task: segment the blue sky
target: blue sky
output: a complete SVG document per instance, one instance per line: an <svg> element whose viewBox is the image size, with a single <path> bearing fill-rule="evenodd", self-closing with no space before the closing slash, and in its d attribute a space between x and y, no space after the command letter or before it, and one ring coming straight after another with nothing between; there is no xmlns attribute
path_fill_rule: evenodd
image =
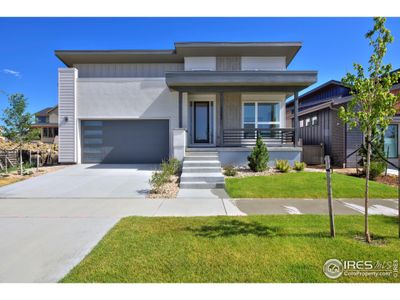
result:
<svg viewBox="0 0 400 300"><path fill-rule="evenodd" d="M318 70L319 84L331 79L340 79L347 71L351 71L353 62L367 63L371 51L363 34L372 27L372 18L0 18L0 110L6 106L6 93L24 93L29 100L29 111L34 112L57 103L57 68L64 66L54 55L55 49L173 49L173 42L184 41L301 41L304 45L289 67L292 70ZM400 18L388 18L387 25L396 39L389 49L386 61L391 62L394 68L400 68Z"/></svg>

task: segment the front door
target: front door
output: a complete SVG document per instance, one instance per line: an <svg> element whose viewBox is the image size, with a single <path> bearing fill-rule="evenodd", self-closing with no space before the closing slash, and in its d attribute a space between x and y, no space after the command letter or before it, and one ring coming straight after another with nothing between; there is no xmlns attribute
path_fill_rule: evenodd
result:
<svg viewBox="0 0 400 300"><path fill-rule="evenodd" d="M200 102L196 101L195 103L194 101L194 143L210 143L210 127L209 125L210 121L210 104L208 101Z"/></svg>

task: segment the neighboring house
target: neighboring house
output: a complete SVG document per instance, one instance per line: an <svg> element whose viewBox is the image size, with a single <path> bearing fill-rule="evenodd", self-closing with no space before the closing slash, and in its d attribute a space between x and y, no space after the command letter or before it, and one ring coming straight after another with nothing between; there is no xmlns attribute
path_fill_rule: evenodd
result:
<svg viewBox="0 0 400 300"><path fill-rule="evenodd" d="M347 125L342 122L338 115L338 110L340 106L346 106L351 99L350 90L339 81L331 80L300 96L299 99L299 136L304 146L304 155L307 155L307 145L314 145L323 144L325 154L331 156L332 163L337 166L344 167L355 167L360 158L356 150L363 144L363 135L359 128L354 128L350 130ZM385 135L385 152L388 156L391 162L397 164L398 151L399 147L399 138L400 109L398 109L398 113L393 119ZM293 101L289 101L286 106L286 118L288 124L293 124L294 120L294 105ZM392 89L392 93L398 93L400 88L400 84L395 84Z"/></svg>
<svg viewBox="0 0 400 300"><path fill-rule="evenodd" d="M36 113L35 114L35 122L33 125L34 128L40 129L40 133L41 141L45 143L54 143L58 135L58 105L46 108Z"/></svg>
<svg viewBox="0 0 400 300"><path fill-rule="evenodd" d="M317 71L288 71L287 67L300 49L302 43L294 42L227 43L223 42L191 42L187 43L176 43L173 50L98 50L75 51L65 50L55 51L56 56L67 66L59 69L59 162L64 163L155 163L172 156L183 159L187 149L200 148L204 151L218 151L222 164L247 164L247 157L259 132L268 144L272 162L276 158L300 160L302 148L295 146L296 130L286 128L285 100L293 94L297 100L298 92L317 82Z"/></svg>

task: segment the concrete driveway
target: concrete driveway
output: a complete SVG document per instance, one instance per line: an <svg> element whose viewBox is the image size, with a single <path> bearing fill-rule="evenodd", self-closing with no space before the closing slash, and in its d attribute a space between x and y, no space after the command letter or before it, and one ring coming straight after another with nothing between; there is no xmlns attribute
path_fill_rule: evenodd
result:
<svg viewBox="0 0 400 300"><path fill-rule="evenodd" d="M228 199L176 199L112 198L58 198L54 199L48 198L26 198L22 199L10 198L2 198L0 204L0 282L57 282L87 254L113 226L121 218L127 216L197 216L220 215L243 215Z"/></svg>
<svg viewBox="0 0 400 300"><path fill-rule="evenodd" d="M93 164L83 164L70 166L60 170L0 188L0 198L126 198L144 198L148 192L150 187L148 182L152 172L158 167L154 165L139 164L135 165Z"/></svg>

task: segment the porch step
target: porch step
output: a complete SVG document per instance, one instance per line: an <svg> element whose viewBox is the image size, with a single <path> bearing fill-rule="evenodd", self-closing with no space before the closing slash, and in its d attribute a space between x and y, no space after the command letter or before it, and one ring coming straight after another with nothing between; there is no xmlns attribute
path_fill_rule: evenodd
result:
<svg viewBox="0 0 400 300"><path fill-rule="evenodd" d="M183 168L188 167L216 167L221 168L221 165L219 160L201 161L188 161L187 162L186 157L183 163Z"/></svg>
<svg viewBox="0 0 400 300"><path fill-rule="evenodd" d="M225 184L224 181L224 177L221 171L221 164L219 160L219 156L218 152L214 151L206 151L186 151L184 160L180 182L180 188L185 189L185 188L192 189L205 189L224 188Z"/></svg>
<svg viewBox="0 0 400 300"><path fill-rule="evenodd" d="M182 168L182 172L187 173L214 173L221 172L221 168L220 166L216 166L200 165L201 166L197 166L191 167L185 166Z"/></svg>
<svg viewBox="0 0 400 300"><path fill-rule="evenodd" d="M222 172L219 172L215 173L182 173L180 181L183 182L205 182L209 183L224 182L224 176L220 173Z"/></svg>
<svg viewBox="0 0 400 300"><path fill-rule="evenodd" d="M218 155L198 155L196 156L185 156L185 161L191 162L194 161L214 161L219 160L219 159Z"/></svg>
<svg viewBox="0 0 400 300"><path fill-rule="evenodd" d="M210 151L200 151L198 152L187 152L185 153L185 157L198 157L207 156L218 157L218 152Z"/></svg>

